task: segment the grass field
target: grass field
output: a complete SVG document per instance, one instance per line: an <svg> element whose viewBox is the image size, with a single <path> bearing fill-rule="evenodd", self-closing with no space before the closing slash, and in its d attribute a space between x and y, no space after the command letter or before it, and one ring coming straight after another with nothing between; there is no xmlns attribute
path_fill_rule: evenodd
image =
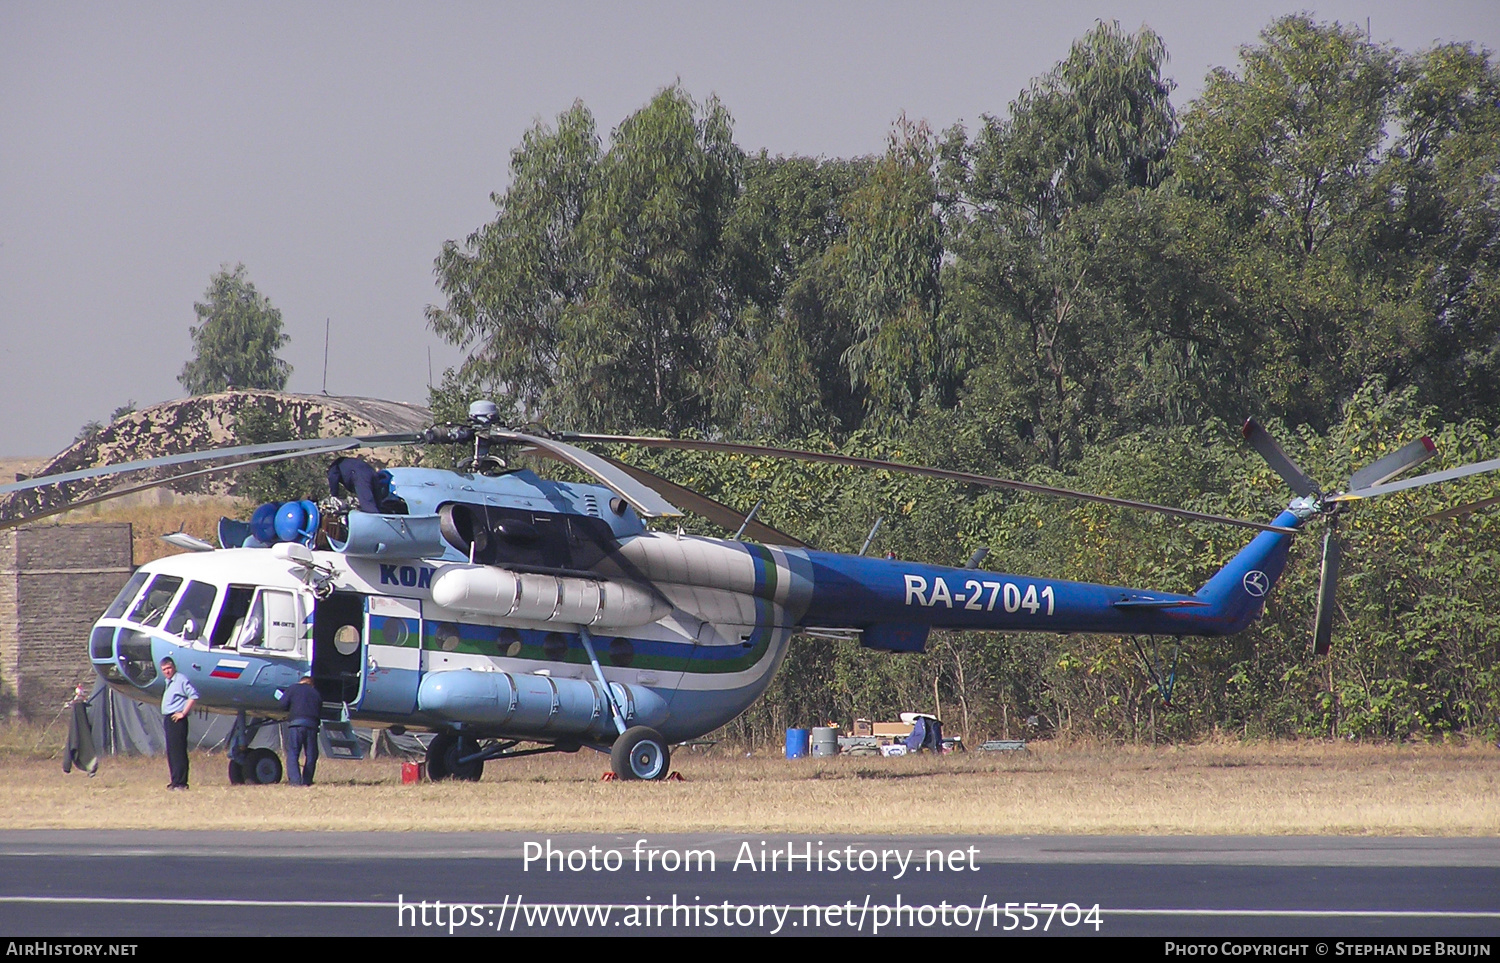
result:
<svg viewBox="0 0 1500 963"><path fill-rule="evenodd" d="M60 772L60 757L47 759L13 731L0 740L0 808L6 828L651 831L791 832L796 833L1493 835L1500 832L1500 751L1484 745L1377 746L1317 743L1223 744L1151 749L1035 744L1031 753L797 760L716 749L704 755L679 749L672 762L685 781L656 783L600 782L608 759L591 751L489 764L482 782L402 785L397 760L322 761L316 787L228 786L223 755L194 754L191 792L168 793L165 759L105 758L96 777Z"/></svg>

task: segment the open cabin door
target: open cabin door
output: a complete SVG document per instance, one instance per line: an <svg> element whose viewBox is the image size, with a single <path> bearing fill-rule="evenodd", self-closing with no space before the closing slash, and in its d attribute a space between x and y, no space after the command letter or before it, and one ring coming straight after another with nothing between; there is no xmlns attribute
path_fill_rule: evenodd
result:
<svg viewBox="0 0 1500 963"><path fill-rule="evenodd" d="M365 646L365 596L354 593L335 592L327 598L316 601L314 610L312 671L314 683L325 702L357 705L361 697L364 680Z"/></svg>

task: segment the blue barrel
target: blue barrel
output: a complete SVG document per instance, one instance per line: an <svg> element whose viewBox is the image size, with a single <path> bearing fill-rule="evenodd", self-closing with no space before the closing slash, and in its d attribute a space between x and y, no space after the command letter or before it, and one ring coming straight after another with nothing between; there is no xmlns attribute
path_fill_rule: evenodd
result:
<svg viewBox="0 0 1500 963"><path fill-rule="evenodd" d="M811 733L809 729L801 728L792 728L787 730L785 751L787 759L805 758L808 754Z"/></svg>

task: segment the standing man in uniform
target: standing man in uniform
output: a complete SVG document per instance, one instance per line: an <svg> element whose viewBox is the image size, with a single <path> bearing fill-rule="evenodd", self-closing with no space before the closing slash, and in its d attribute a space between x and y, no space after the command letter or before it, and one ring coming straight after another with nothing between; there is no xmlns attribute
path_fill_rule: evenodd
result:
<svg viewBox="0 0 1500 963"><path fill-rule="evenodd" d="M322 703L322 697L314 685L310 672L303 674L297 685L293 686L282 695L279 702L280 708L289 714L287 773L291 785L312 785L319 752L318 741ZM298 766L305 750L306 762Z"/></svg>
<svg viewBox="0 0 1500 963"><path fill-rule="evenodd" d="M169 657L161 660L160 667L166 686L162 699L161 708L166 739L166 747L171 781L167 789L188 789L189 763L187 744L189 723L187 718L200 695L187 678L177 673L174 660Z"/></svg>

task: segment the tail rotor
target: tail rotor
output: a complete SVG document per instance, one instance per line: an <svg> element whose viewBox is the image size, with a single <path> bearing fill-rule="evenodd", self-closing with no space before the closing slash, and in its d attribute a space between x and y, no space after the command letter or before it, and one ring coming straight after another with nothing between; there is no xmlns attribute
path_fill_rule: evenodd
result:
<svg viewBox="0 0 1500 963"><path fill-rule="evenodd" d="M1313 640L1313 654L1322 656L1330 650L1334 616L1337 608L1336 593L1343 548L1338 532L1339 515L1345 503L1380 494L1445 480L1450 473L1439 473L1392 485L1390 481L1436 455L1436 446L1428 436L1420 438L1354 472L1342 492L1329 495L1286 454L1274 437L1254 419L1248 419L1243 426L1243 434L1246 440L1299 497L1308 500L1313 511L1326 517L1328 522L1324 538Z"/></svg>

